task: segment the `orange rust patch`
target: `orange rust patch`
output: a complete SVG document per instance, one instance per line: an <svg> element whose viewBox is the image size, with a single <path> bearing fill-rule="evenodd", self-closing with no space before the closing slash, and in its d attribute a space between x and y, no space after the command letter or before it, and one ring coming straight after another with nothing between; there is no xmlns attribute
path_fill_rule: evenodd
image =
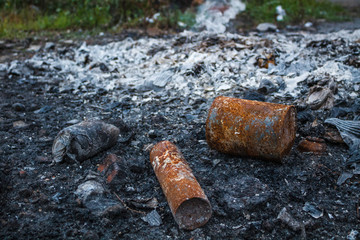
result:
<svg viewBox="0 0 360 240"><path fill-rule="evenodd" d="M302 152L311 152L317 154L321 154L325 152L326 150L326 145L325 143L312 141L307 140L303 140L299 143L298 148L298 150Z"/></svg>
<svg viewBox="0 0 360 240"><path fill-rule="evenodd" d="M206 124L206 138L210 147L224 153L228 154L253 157L279 161L283 158L283 156L289 153L295 140L296 126L295 120L296 116L296 112L294 106L254 101L220 96L215 99L210 108Z"/></svg>
<svg viewBox="0 0 360 240"><path fill-rule="evenodd" d="M212 212L210 202L194 176L188 164L181 153L175 145L168 141L162 141L153 147L150 153L150 161L156 175L168 202L169 206L176 221L181 228L192 230L205 224L210 219Z"/></svg>
<svg viewBox="0 0 360 240"><path fill-rule="evenodd" d="M117 156L113 154L109 154L104 160L103 163L98 166L98 171L105 174L107 181L107 183L111 183L114 178L118 173L120 169L118 163L120 161Z"/></svg>

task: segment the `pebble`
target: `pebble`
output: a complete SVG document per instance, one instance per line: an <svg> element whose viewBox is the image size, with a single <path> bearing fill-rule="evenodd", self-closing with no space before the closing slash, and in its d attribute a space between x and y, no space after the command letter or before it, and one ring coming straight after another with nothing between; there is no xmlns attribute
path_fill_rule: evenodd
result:
<svg viewBox="0 0 360 240"><path fill-rule="evenodd" d="M51 42L46 42L45 46L44 47L45 50L51 50L55 49L55 43Z"/></svg>
<svg viewBox="0 0 360 240"><path fill-rule="evenodd" d="M259 86L258 91L263 94L266 94L275 92L279 89L277 87L271 80L267 79L262 79Z"/></svg>
<svg viewBox="0 0 360 240"><path fill-rule="evenodd" d="M288 213L286 208L284 207L280 212L277 217L280 221L287 225L294 231L298 231L304 227L300 222L296 220Z"/></svg>
<svg viewBox="0 0 360 240"><path fill-rule="evenodd" d="M148 223L149 223L150 226L160 226L162 224L162 220L161 217L156 210L154 210L152 211L146 215L147 216L142 217L142 221L143 220Z"/></svg>
<svg viewBox="0 0 360 240"><path fill-rule="evenodd" d="M29 126L29 124L25 123L26 122L19 120L21 121L17 121L13 122L13 127L16 128L25 128Z"/></svg>
<svg viewBox="0 0 360 240"><path fill-rule="evenodd" d="M261 32L271 31L275 31L277 30L277 26L271 23L262 23L258 25L256 29Z"/></svg>
<svg viewBox="0 0 360 240"><path fill-rule="evenodd" d="M24 104L20 103L14 103L12 106L13 109L18 112L21 112L25 111L25 107Z"/></svg>
<svg viewBox="0 0 360 240"><path fill-rule="evenodd" d="M99 195L103 194L105 190L101 183L98 182L93 180L89 180L82 184L80 184L75 192L75 193L83 202L87 201L87 198L92 195Z"/></svg>
<svg viewBox="0 0 360 240"><path fill-rule="evenodd" d="M324 107L330 109L332 108L331 103L327 104L327 100L331 98L332 94L331 90L327 88L323 88L314 91L309 95L306 102L310 107L311 109L316 110L322 107Z"/></svg>

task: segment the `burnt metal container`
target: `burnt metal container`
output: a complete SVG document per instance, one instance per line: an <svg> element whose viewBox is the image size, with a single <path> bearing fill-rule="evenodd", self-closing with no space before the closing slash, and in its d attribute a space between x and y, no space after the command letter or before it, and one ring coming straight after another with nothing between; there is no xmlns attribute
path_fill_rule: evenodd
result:
<svg viewBox="0 0 360 240"><path fill-rule="evenodd" d="M220 96L215 99L210 108L206 124L206 139L209 146L223 153L234 155L245 156L276 161L281 161L284 155L289 153L294 143L296 131L296 111L294 106L247 100Z"/></svg>
<svg viewBox="0 0 360 240"><path fill-rule="evenodd" d="M212 209L209 200L194 176L188 164L176 146L172 143L168 141L162 141L155 145L150 152L150 161L167 200L172 213L179 227L184 229L191 230L202 226L208 222L212 214Z"/></svg>
<svg viewBox="0 0 360 240"><path fill-rule="evenodd" d="M52 147L53 161L56 162L61 162L65 156L66 156L75 161L83 161L95 155L100 152L109 148L116 144L120 131L118 128L113 125L105 123L101 121L85 121L65 128L61 130L58 134L55 139Z"/></svg>

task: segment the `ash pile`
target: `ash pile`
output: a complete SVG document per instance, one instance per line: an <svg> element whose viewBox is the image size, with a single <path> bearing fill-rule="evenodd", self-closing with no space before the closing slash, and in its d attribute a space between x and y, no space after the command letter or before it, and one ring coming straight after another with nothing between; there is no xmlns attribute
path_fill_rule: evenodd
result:
<svg viewBox="0 0 360 240"><path fill-rule="evenodd" d="M186 31L177 35L160 38L143 37L136 40L129 38L103 45L89 45L85 43L61 43L47 44L30 59L1 64L2 88L8 90L9 95L2 93L5 101L1 106L3 113L1 117L3 145L1 152L4 157L1 192L6 202L1 218L3 237L55 237L92 239L109 238L179 239L244 238L254 239L305 238L341 238L356 239L359 220L360 139L359 123L360 105L360 30L344 31L326 34L311 34L304 32L278 33L251 33L247 36L228 33L215 34L206 31L197 33ZM297 112L295 142L289 154L278 163L257 157L227 155L211 148L206 141L205 124L211 104L219 96L295 106ZM206 224L191 231L178 227L149 160L149 152L153 145L164 140L170 140L178 146L197 180L206 194L203 200L212 205L212 215ZM84 152L78 160L77 146L95 147L97 140L88 145L80 127L69 127L85 119L95 119L117 127L118 139L94 151ZM60 146L62 156L52 163L51 146L62 128L65 133ZM79 144L68 150L63 149L67 137L75 135Z"/></svg>

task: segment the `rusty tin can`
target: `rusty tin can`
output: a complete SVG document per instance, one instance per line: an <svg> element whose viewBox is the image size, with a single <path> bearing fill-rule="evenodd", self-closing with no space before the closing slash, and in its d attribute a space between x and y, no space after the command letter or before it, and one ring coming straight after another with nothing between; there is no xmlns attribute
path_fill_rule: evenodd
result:
<svg viewBox="0 0 360 240"><path fill-rule="evenodd" d="M294 143L296 131L296 111L294 106L254 101L220 96L215 99L210 108L206 124L206 139L209 146L214 149L227 154L238 155L277 161L281 161L284 155L289 153Z"/></svg>
<svg viewBox="0 0 360 240"><path fill-rule="evenodd" d="M150 161L164 193L166 197L172 213L179 227L184 229L191 230L202 226L208 222L212 214L212 209L209 200L194 176L188 164L181 153L175 145L168 141L162 141L155 145L150 152Z"/></svg>

